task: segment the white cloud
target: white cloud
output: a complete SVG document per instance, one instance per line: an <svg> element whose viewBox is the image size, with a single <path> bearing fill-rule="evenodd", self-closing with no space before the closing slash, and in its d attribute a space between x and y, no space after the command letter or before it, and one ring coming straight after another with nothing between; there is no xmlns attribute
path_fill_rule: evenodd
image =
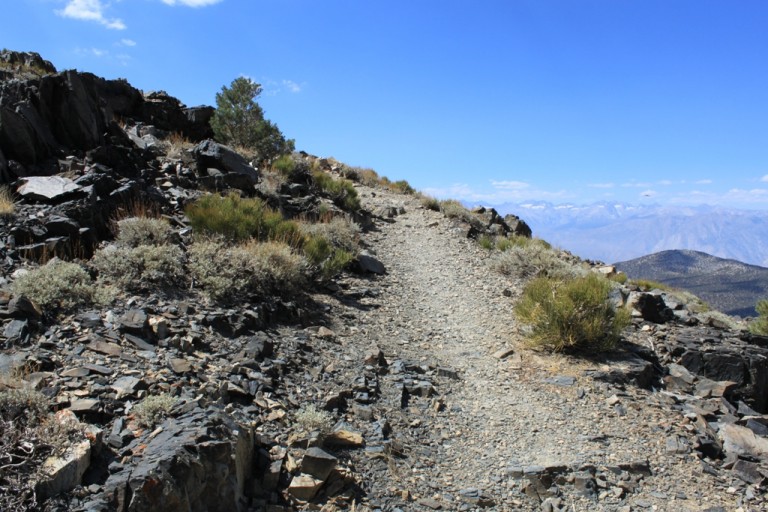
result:
<svg viewBox="0 0 768 512"><path fill-rule="evenodd" d="M201 7L217 4L223 0L162 0L166 5L173 6L179 5L196 8Z"/></svg>
<svg viewBox="0 0 768 512"><path fill-rule="evenodd" d="M611 189L615 187L615 183L595 183L587 185L592 188L605 189Z"/></svg>
<svg viewBox="0 0 768 512"><path fill-rule="evenodd" d="M133 47L137 45L137 43L133 40L125 38L123 39L121 39L120 43L122 46Z"/></svg>
<svg viewBox="0 0 768 512"><path fill-rule="evenodd" d="M301 85L296 83L291 80L283 80L282 83L290 92L294 93L298 93L302 91L302 87Z"/></svg>
<svg viewBox="0 0 768 512"><path fill-rule="evenodd" d="M642 182L630 181L632 182L627 182L622 184L621 187L628 188L647 188L652 186L652 184L647 182Z"/></svg>
<svg viewBox="0 0 768 512"><path fill-rule="evenodd" d="M491 180L491 183L494 188L498 190L519 190L529 188L530 185L528 183L520 181L501 181Z"/></svg>
<svg viewBox="0 0 768 512"><path fill-rule="evenodd" d="M124 30L126 26L123 21L117 18L106 18L104 15L104 6L100 0L69 0L64 9L55 11L57 15L68 18L85 21L94 21L108 28L118 30Z"/></svg>
<svg viewBox="0 0 768 512"><path fill-rule="evenodd" d="M673 181L669 180L661 180L657 183L660 185L665 186L669 186L673 185Z"/></svg>
<svg viewBox="0 0 768 512"><path fill-rule="evenodd" d="M708 185L713 183L713 180L709 179L703 179L693 182L698 185Z"/></svg>
<svg viewBox="0 0 768 512"><path fill-rule="evenodd" d="M761 182L768 182L768 174L765 175L761 178L760 179Z"/></svg>
<svg viewBox="0 0 768 512"><path fill-rule="evenodd" d="M537 189L524 182L491 181L492 185L503 184L508 188L497 187L490 191L477 189L467 184L459 183L446 187L433 187L424 189L423 193L442 199L456 199L473 204L496 205L508 202L516 202L534 200L540 200L561 201L573 198L572 194L566 191L549 191Z"/></svg>

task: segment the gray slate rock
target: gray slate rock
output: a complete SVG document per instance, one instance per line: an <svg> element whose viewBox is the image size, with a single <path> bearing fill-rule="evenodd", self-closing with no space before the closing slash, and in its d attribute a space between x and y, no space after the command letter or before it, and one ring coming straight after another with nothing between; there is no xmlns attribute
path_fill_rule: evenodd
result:
<svg viewBox="0 0 768 512"><path fill-rule="evenodd" d="M82 190L80 186L75 183L70 179L58 176L31 176L23 179L22 185L18 187L17 192L20 196L33 201L50 202L59 202L70 198Z"/></svg>

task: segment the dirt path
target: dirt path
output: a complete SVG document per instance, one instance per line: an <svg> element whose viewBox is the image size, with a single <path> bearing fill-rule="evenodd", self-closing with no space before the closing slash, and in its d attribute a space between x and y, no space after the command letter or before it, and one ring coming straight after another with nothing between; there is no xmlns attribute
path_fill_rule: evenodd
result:
<svg viewBox="0 0 768 512"><path fill-rule="evenodd" d="M371 211L390 206L403 207L403 214L377 222L377 230L364 235L364 241L387 268L387 275L373 282L378 288L377 308L354 313L360 343L381 348L389 362L404 362L383 377L378 412L390 422L395 446L401 446L404 457L392 457L377 467L374 459L368 472L372 503L384 509L421 510L438 507L444 510L471 510L485 505L497 510L623 510L704 510L717 505L736 511L738 504L717 479L702 471L701 463L691 455L667 453L667 438L686 434L680 412L670 411L660 396L631 387L620 389L582 375L592 365L558 356L540 356L518 349L520 339L511 311L513 301L502 292L519 293L520 284L500 277L488 268L489 253L461 236L452 222L438 213L423 209L415 199L363 189L363 197ZM413 380L430 382L437 393L430 398L415 395L404 405L401 386ZM517 354L501 359L493 355L504 348L513 348ZM559 378L556 384L544 380Z"/></svg>

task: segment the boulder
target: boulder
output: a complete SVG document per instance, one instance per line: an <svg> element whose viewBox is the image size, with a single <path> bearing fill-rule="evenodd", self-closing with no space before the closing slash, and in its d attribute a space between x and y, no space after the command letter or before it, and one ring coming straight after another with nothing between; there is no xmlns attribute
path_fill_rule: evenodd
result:
<svg viewBox="0 0 768 512"><path fill-rule="evenodd" d="M379 275L382 275L386 273L386 269L383 263L369 253L363 251L358 255L357 262L359 269L364 273L371 273Z"/></svg>
<svg viewBox="0 0 768 512"><path fill-rule="evenodd" d="M215 408L199 409L163 423L161 432L140 440L144 447L142 455L134 464L117 473L112 473L104 485L104 492L87 505L93 508L108 503L120 510L131 512L174 512L180 510L199 512L214 510L245 511L244 489L252 482L254 440L250 429L236 424Z"/></svg>
<svg viewBox="0 0 768 512"><path fill-rule="evenodd" d="M83 189L71 180L60 176L54 176L42 177L34 176L32 177L23 178L22 183L17 189L17 193L24 198L32 201L49 202L59 202L70 198Z"/></svg>
<svg viewBox="0 0 768 512"><path fill-rule="evenodd" d="M216 169L226 174L235 174L232 178L232 185L244 190L248 189L247 184L251 188L258 183L260 177L260 173L248 164L246 160L239 154L230 148L209 139L202 142L192 149L192 153L197 160L198 169L201 174L205 174L205 171L210 168Z"/></svg>
<svg viewBox="0 0 768 512"><path fill-rule="evenodd" d="M516 215L508 214L503 219L506 224L509 228L510 232L517 236L522 236L530 239L532 235L532 231L528 224L517 216Z"/></svg>

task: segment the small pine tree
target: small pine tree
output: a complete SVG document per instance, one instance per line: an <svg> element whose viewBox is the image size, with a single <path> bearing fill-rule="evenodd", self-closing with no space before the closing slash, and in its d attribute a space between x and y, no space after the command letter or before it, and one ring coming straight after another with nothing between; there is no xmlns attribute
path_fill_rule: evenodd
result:
<svg viewBox="0 0 768 512"><path fill-rule="evenodd" d="M749 329L752 333L760 335L768 335L768 299L762 299L757 302L756 306L756 310L759 315L760 316L750 323Z"/></svg>
<svg viewBox="0 0 768 512"><path fill-rule="evenodd" d="M269 162L280 155L292 152L294 148L294 140L286 139L275 124L264 118L264 111L255 100L262 91L261 85L245 77L240 77L232 81L230 87L223 86L221 91L216 96L217 109L211 121L211 126L218 141L225 144L244 147L256 151L261 162Z"/></svg>

